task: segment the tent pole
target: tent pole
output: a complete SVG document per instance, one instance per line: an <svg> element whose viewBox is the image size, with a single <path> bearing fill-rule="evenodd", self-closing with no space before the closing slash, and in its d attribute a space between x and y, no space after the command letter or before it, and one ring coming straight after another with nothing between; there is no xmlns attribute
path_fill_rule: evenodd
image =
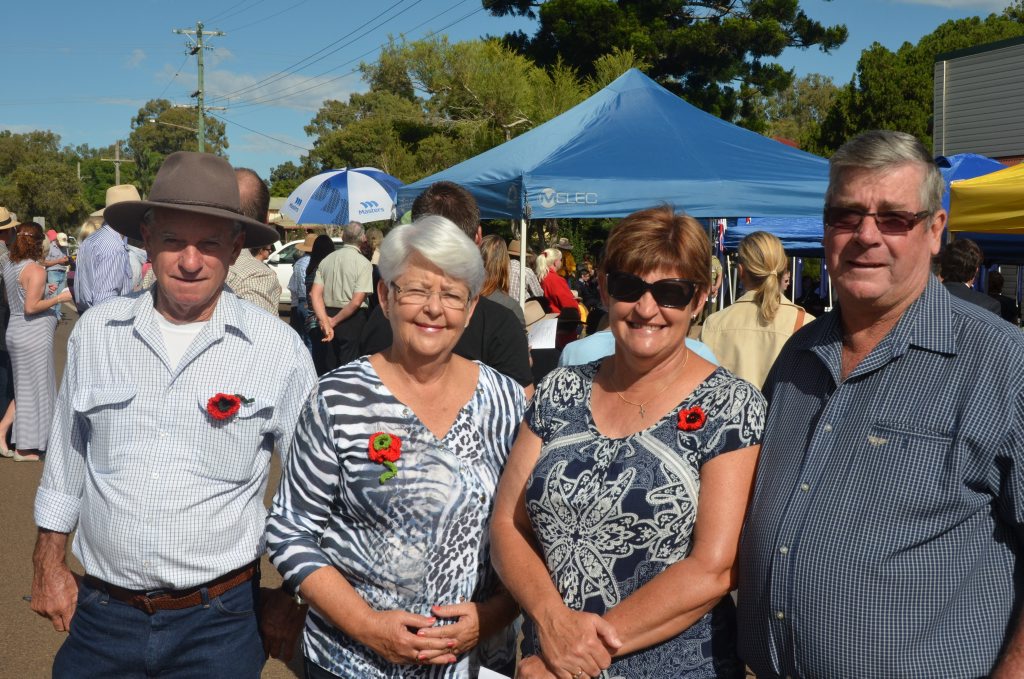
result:
<svg viewBox="0 0 1024 679"><path fill-rule="evenodd" d="M525 283L526 277L525 273L526 267L527 235L527 220L524 218L520 220L520 252L519 256L520 262L519 290L517 292L517 296L521 307L525 305Z"/></svg>

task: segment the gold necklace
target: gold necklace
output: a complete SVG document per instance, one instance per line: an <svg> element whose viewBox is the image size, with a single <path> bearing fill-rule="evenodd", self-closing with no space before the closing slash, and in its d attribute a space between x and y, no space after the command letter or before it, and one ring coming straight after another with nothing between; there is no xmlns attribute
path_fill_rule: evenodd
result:
<svg viewBox="0 0 1024 679"><path fill-rule="evenodd" d="M625 398L619 390L615 392L619 399L625 403L639 408L639 416L643 419L646 413L646 405L659 396L672 384L673 380L668 380L663 387L659 389L656 393L645 401L640 403L634 402ZM683 363L679 369L680 373L684 369L690 355L690 351L687 348Z"/></svg>

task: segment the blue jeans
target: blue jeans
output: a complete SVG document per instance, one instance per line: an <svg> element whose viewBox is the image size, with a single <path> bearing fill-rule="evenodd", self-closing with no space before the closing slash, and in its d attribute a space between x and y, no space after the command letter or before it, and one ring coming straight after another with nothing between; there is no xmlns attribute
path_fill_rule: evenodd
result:
<svg viewBox="0 0 1024 679"><path fill-rule="evenodd" d="M46 298L54 297L66 287L67 271L47 271L47 289L45 295ZM54 307L58 320L62 318L62 314L60 304ZM52 293L49 292L49 285L54 284L57 286L55 291Z"/></svg>
<svg viewBox="0 0 1024 679"><path fill-rule="evenodd" d="M307 301L303 299L297 300L293 298L293 306L291 307L290 324L301 337L306 348L312 355L313 348L306 326L308 317L312 313L308 307Z"/></svg>
<svg viewBox="0 0 1024 679"><path fill-rule="evenodd" d="M53 673L55 679L109 678L143 679L150 677L256 679L260 676L265 658L256 618L257 577L212 599L202 590L204 604L181 610L158 610L152 615L109 597L107 593L84 582L80 583L77 609L72 620L69 635L54 658Z"/></svg>

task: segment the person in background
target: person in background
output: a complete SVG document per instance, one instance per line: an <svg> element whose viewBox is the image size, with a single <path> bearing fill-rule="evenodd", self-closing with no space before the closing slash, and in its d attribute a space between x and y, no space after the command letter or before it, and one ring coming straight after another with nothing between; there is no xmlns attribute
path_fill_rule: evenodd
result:
<svg viewBox="0 0 1024 679"><path fill-rule="evenodd" d="M486 274L481 295L510 309L520 321L525 329L525 319L521 305L504 291L508 289L509 269L509 258L504 239L497 235L492 234L483 237L480 246L480 250Z"/></svg>
<svg viewBox="0 0 1024 679"><path fill-rule="evenodd" d="M273 251L273 243L256 247L243 249L236 260L231 266L228 273L227 284L237 296L265 310L273 316L278 317L281 287L276 274L264 262ZM255 171L247 168L236 168L235 172L240 196L242 213L248 218L268 224L270 195L267 186Z"/></svg>
<svg viewBox="0 0 1024 679"><path fill-rule="evenodd" d="M577 267L573 252L573 246L568 238L562 237L551 247L558 249L562 255L561 262L557 269L558 274L567 281L575 280L577 272Z"/></svg>
<svg viewBox="0 0 1024 679"><path fill-rule="evenodd" d="M378 266L380 254L379 249L384 237L381 229L376 227L371 227L366 230L366 241L371 254L369 258L372 265Z"/></svg>
<svg viewBox="0 0 1024 679"><path fill-rule="evenodd" d="M46 242L44 246L46 253L43 258L42 264L45 268L47 285L46 296L51 297L57 294L66 286L68 265L70 261L66 246L66 234L64 238L65 245L62 249L59 240L60 234L53 229L46 231ZM62 317L60 305L55 305L54 310L58 322Z"/></svg>
<svg viewBox="0 0 1024 679"><path fill-rule="evenodd" d="M972 288L984 259L983 251L973 240L959 238L944 247L940 253L941 278L946 289L951 295L972 303L997 315L1002 314L999 302Z"/></svg>
<svg viewBox="0 0 1024 679"><path fill-rule="evenodd" d="M132 287L132 272L125 237L115 231L104 221L101 227L80 244L76 262L74 293L76 306L80 315L90 308L110 298L129 293ZM138 189L131 184L111 186L106 192L106 208L125 201L135 201L140 199Z"/></svg>
<svg viewBox="0 0 1024 679"><path fill-rule="evenodd" d="M494 492L527 403L517 382L479 362L462 358L452 352L475 309L484 273L477 245L453 223L440 216L427 216L393 229L381 244L379 299L391 327L393 343L381 352L359 358L321 378L317 396L305 410L296 435L296 446L269 514L268 539L269 555L289 586L311 604L303 639L309 678L470 677L481 664L508 672L515 659L515 632L508 627L519 611L491 569L488 531Z"/></svg>
<svg viewBox="0 0 1024 679"><path fill-rule="evenodd" d="M1020 308L1015 299L1004 294L1003 293L1005 282L1003 275L998 271L992 271L988 277L988 294L1000 304L1000 316L1005 320L1015 325L1019 325L1020 317Z"/></svg>
<svg viewBox="0 0 1024 679"><path fill-rule="evenodd" d="M1017 678L1024 676L1024 586L1024 333L977 306L951 296L930 273L930 257L939 250L948 215L942 207L943 179L929 149L909 133L871 130L847 142L831 157L824 213L824 259L838 298L837 306L793 336L779 355L763 389L769 405L756 481L740 545L739 627L741 656L758 678L899 677L904 679Z"/></svg>
<svg viewBox="0 0 1024 679"><path fill-rule="evenodd" d="M576 308L578 304L570 289L566 280L558 272L562 259L562 252L556 248L547 248L536 259L536 273L543 289L549 313L560 313L563 308Z"/></svg>
<svg viewBox="0 0 1024 679"><path fill-rule="evenodd" d="M306 321L306 333L312 349L312 357L317 374L322 375L329 371L328 359L329 341L320 327L317 317L310 308ZM312 247L309 262L306 268L304 287L305 285L307 305L310 298L310 293L321 263L324 259L335 251L335 244L330 236L322 234L315 237Z"/></svg>
<svg viewBox="0 0 1024 679"><path fill-rule="evenodd" d="M521 253L521 244L519 240L512 240L507 247L510 260L509 267L509 286L506 292L515 300L519 300L521 275L525 275L525 297L543 297L543 290L537 277L530 265L528 260L526 269L521 269L520 257Z"/></svg>
<svg viewBox="0 0 1024 679"><path fill-rule="evenodd" d="M14 387L13 369L6 343L6 333L10 316L10 309L7 298L2 273L10 260L9 249L13 244L17 233L16 228L19 224L16 217L5 207L0 206L0 414L0 457L12 458L14 453L8 447L15 414Z"/></svg>
<svg viewBox="0 0 1024 679"><path fill-rule="evenodd" d="M785 298L783 284L787 263L786 255L780 240L769 232L759 231L744 236L738 247L738 275L746 292L730 306L707 317L702 328L700 338L720 360L722 365L761 389L775 359L790 336L814 318Z"/></svg>
<svg viewBox="0 0 1024 679"><path fill-rule="evenodd" d="M698 221L659 207L627 215L609 233L601 281L616 353L600 362L555 370L538 386L500 483L492 525L492 554L498 573L529 619L524 626L523 657L515 675L521 679L598 677L743 678L745 669L737 656L734 610L731 596L740 531L751 489L765 409L764 399L755 387L693 354L685 343L692 318L700 312L710 285L710 242Z"/></svg>
<svg viewBox="0 0 1024 679"><path fill-rule="evenodd" d="M351 222L344 227L341 247L327 256L318 266L309 296L309 303L327 344L325 367L328 371L345 364L359 356L359 338L368 316L369 296L373 294L372 266L359 247L365 240L364 226L358 222Z"/></svg>
<svg viewBox="0 0 1024 679"><path fill-rule="evenodd" d="M313 245L317 238L315 234L309 233L303 242L296 245L294 249L301 254L293 263L292 273L287 286L291 297L290 324L301 337L306 347L312 352L312 346L306 329L306 325L309 314L308 301L305 280Z"/></svg>
<svg viewBox="0 0 1024 679"><path fill-rule="evenodd" d="M6 343L13 369L16 407L12 436L16 446L12 456L15 461L38 461L48 445L56 395L53 341L57 318L54 308L65 301L71 301L71 293L65 288L50 297L46 297L46 272L41 263L45 237L41 226L37 222L18 225L16 237L3 270L3 276L10 317L6 332Z"/></svg>

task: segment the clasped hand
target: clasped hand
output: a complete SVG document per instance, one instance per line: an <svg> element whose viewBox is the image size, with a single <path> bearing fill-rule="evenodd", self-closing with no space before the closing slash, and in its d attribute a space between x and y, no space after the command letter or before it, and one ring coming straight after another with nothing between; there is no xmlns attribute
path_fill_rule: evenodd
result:
<svg viewBox="0 0 1024 679"><path fill-rule="evenodd" d="M536 661L527 662L517 676L522 677L577 677L584 676L595 677L610 666L612 657L623 644L612 624L595 614L576 611L561 606L540 616L536 623L543 667Z"/></svg>
<svg viewBox="0 0 1024 679"><path fill-rule="evenodd" d="M475 647L479 639L479 616L476 603L464 603L447 606L432 606L433 616L423 616L400 610L374 612L368 622L366 632L360 640L388 661L397 664L420 664L445 665L457 662L457 656L465 653ZM455 619L453 624L437 626L438 619Z"/></svg>

